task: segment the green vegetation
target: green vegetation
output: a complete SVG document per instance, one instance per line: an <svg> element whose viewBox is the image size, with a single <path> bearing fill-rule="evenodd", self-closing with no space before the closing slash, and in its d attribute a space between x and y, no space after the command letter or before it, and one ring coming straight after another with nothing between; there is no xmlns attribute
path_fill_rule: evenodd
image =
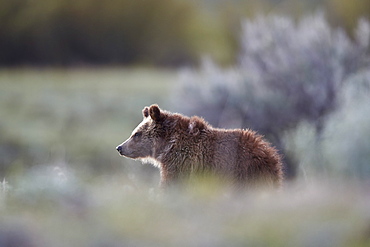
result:
<svg viewBox="0 0 370 247"><path fill-rule="evenodd" d="M105 2L94 0L54 0L46 2L42 0L0 0L0 65L10 66L27 64L69 66L84 64L143 64L170 65L196 64L199 58L205 54L210 55L219 62L230 63L238 58L238 41L241 20L263 13L268 14L278 14L299 18L303 15L321 9L325 11L332 25L345 27L350 34L361 16L369 19L370 5L368 0L349 1L345 0L271 0L249 1L231 0L225 1L203 0L199 1L179 0L113 0Z"/></svg>
<svg viewBox="0 0 370 247"><path fill-rule="evenodd" d="M167 246L272 246L276 247L297 246L327 246L344 247L348 246L367 247L370 243L369 225L370 219L368 209L370 205L368 191L362 190L349 184L336 184L335 188L327 184L318 183L314 186L292 186L281 194L234 194L221 187L202 183L202 187L192 188L186 191L164 195L155 190L141 189L130 186L127 181L114 175L90 184L82 183L72 175L62 170L47 171L43 170L26 177L24 183L15 184L12 188L0 191L0 246Z"/></svg>
<svg viewBox="0 0 370 247"><path fill-rule="evenodd" d="M156 102L163 105L164 96L168 95L171 85L177 77L173 72L142 69L110 69L54 70L35 70L20 69L16 70L0 70L0 83L1 87L0 96L0 148L1 152L0 163L0 175L10 180L9 176L20 173L26 168L58 162L78 170L88 170L85 172L106 173L122 169L122 162L115 151L115 147L129 136L132 130L141 120L141 111L144 106Z"/></svg>
<svg viewBox="0 0 370 247"><path fill-rule="evenodd" d="M125 246L303 246L370 247L369 181L370 177L370 119L369 22L358 17L370 17L368 0L349 1L345 0L263 0L259 1L117 0L103 2L95 0L31 0L0 0L0 66L16 66L12 69L0 68L0 246L106 246L110 247ZM251 127L261 132L283 151L287 167L286 174L292 178L279 193L252 191L237 193L215 179L192 180L190 184L164 193L158 189L159 173L156 168L120 157L115 149L142 119L141 109L155 102L163 108L191 115L198 114L214 125L225 127ZM176 71L163 69L106 67L91 67L87 65L195 65L203 54L213 57L197 69L184 70L179 79ZM324 13L307 18L306 13L323 9ZM55 67L20 67L22 65ZM228 64L233 64L232 68L223 68Z"/></svg>
<svg viewBox="0 0 370 247"><path fill-rule="evenodd" d="M123 0L114 0L102 3L101 1L91 0L72 1L68 0L56 0L45 2L41 0L27 1L14 1L0 0L0 61L0 65L18 65L27 64L52 65L101 64L126 64L139 63L163 65L173 65L195 62L201 51L206 51L207 47L198 37L208 41L207 45L214 43L213 31L207 30L202 23L206 18L200 15L197 10L190 1L174 0L143 0L139 1Z"/></svg>
<svg viewBox="0 0 370 247"><path fill-rule="evenodd" d="M245 194L236 194L214 181L195 181L186 189L163 194L157 188L159 171L119 157L114 148L129 135L132 129L141 119L142 106L157 102L166 109L173 108L166 100L177 77L174 72L145 69L118 69L38 70L18 69L0 71L0 142L1 158L0 197L0 246L211 246L348 246L365 247L370 245L369 223L370 219L368 210L370 206L367 188L363 184L332 180L320 181L311 176L308 184L300 180L295 184L286 184L283 192L276 194L249 192ZM301 148L306 136L298 133L295 137Z"/></svg>
<svg viewBox="0 0 370 247"><path fill-rule="evenodd" d="M226 69L216 65L212 60L205 60L199 70L184 70L181 82L177 88L175 100L175 106L187 115L201 115L214 126L229 128L251 128L265 135L284 155L285 173L290 179L308 172L331 177L335 175L366 179L370 179L370 145L368 141L370 136L368 115L369 105L370 72L369 68L370 32L370 22L360 19L355 30L355 38L351 39L342 29L330 27L323 14L308 15L298 21L284 16L259 16L254 19L243 22L240 44L239 61L232 68Z"/></svg>

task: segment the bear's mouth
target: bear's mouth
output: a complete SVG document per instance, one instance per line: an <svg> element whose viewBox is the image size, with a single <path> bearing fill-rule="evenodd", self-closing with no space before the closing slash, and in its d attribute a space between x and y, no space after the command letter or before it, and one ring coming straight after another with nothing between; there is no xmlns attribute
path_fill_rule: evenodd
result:
<svg viewBox="0 0 370 247"><path fill-rule="evenodd" d="M116 147L116 149L121 156L133 159L135 159L139 158L139 156L131 151L129 151L124 145L120 145Z"/></svg>

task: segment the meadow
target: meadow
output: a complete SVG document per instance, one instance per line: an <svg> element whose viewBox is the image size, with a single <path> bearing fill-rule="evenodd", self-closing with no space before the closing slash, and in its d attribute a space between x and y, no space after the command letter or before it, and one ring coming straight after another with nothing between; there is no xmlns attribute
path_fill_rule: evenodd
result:
<svg viewBox="0 0 370 247"><path fill-rule="evenodd" d="M214 180L204 181L195 181L184 189L163 194L158 188L159 173L156 169L118 156L115 146L125 140L142 117L141 110L146 105L157 103L165 109L173 109L170 99L178 77L177 71L138 68L30 69L25 68L0 71L0 239L0 246L353 246L364 247L370 245L370 195L365 182L358 183L341 179L312 177L307 181L300 177L295 181L287 182L280 193L247 192L236 193Z"/></svg>
<svg viewBox="0 0 370 247"><path fill-rule="evenodd" d="M132 130L142 119L141 111L144 106L156 102L161 104L169 92L171 83L175 81L175 73L167 71L117 69L45 70L33 70L21 69L19 70L4 70L0 72L1 95L0 100L1 110L0 133L2 137L1 146L3 151L1 163L1 175L9 180L13 174L18 174L30 167L58 163L62 166L73 164L71 168L87 172L102 173L116 172L122 164L114 148L129 136Z"/></svg>

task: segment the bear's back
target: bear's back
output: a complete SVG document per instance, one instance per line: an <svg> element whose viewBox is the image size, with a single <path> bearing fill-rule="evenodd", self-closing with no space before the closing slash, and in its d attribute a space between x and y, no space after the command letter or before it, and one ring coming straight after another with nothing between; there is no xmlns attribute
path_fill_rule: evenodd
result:
<svg viewBox="0 0 370 247"><path fill-rule="evenodd" d="M240 183L255 184L259 183L268 184L279 187L282 179L282 165L280 156L275 148L274 148L259 135L255 132L250 130L240 130L242 129L228 130L215 128L211 128L207 131L208 137L204 143L205 155L205 164L211 165L210 169L214 169L219 172L222 176L228 176L235 182Z"/></svg>

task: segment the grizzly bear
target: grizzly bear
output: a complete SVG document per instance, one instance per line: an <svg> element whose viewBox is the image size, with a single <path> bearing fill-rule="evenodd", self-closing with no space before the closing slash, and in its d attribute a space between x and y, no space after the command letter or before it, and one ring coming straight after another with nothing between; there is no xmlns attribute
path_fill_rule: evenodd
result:
<svg viewBox="0 0 370 247"><path fill-rule="evenodd" d="M142 111L144 119L133 131L131 136L116 148L120 155L150 163L159 168L161 180L161 187L167 187L172 184L188 179L193 175L201 175L208 174L216 176L239 188L254 188L261 186L272 188L280 188L282 181L282 165L281 158L276 149L255 132L250 130L214 128L203 119L197 116L187 117L183 115L162 110L156 104L146 107Z"/></svg>

